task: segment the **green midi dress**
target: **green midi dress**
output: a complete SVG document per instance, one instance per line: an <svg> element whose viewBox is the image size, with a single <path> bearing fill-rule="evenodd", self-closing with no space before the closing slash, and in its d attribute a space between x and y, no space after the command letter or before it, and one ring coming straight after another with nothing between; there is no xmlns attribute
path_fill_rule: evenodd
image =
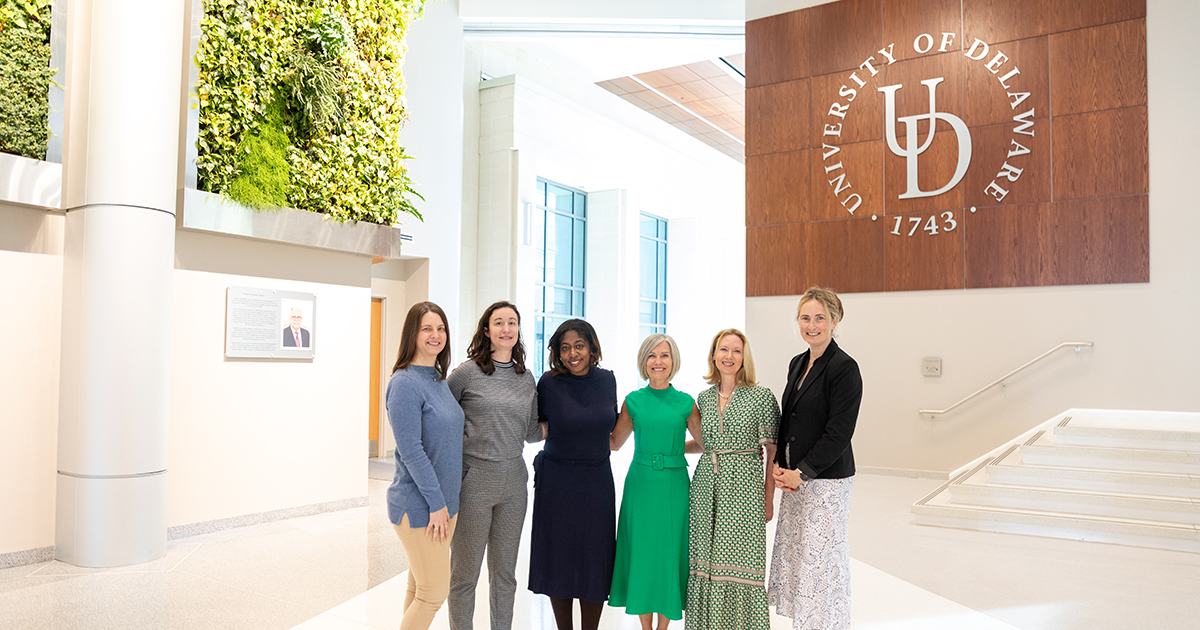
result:
<svg viewBox="0 0 1200 630"><path fill-rule="evenodd" d="M775 397L768 388L760 386L734 388L723 414L719 410L717 386L700 393L698 398L704 454L698 463L690 488L690 580L688 585L686 630L770 630L767 594L764 585L766 566L764 463L761 448L776 441L780 412Z"/></svg>
<svg viewBox="0 0 1200 630"><path fill-rule="evenodd" d="M612 586L609 599L609 605L626 608L628 614L659 613L672 620L681 620L685 601L688 573L687 557L689 482L684 452L687 421L694 406L694 398L671 387L660 391L647 387L628 394L624 403L632 420L635 446L634 460L626 477L620 510Z"/></svg>

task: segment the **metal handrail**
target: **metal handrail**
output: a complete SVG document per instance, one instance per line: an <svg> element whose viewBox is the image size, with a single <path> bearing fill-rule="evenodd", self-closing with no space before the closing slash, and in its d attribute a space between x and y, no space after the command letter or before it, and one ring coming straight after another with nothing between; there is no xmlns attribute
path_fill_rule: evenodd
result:
<svg viewBox="0 0 1200 630"><path fill-rule="evenodd" d="M956 408L991 388L1002 383L1011 377L1064 347L1074 347L1077 353L1084 347L1094 347L1094 342L1064 342L1012 371L964 398L956 403L944 409L939 410L923 409L919 410L918 414L928 414L932 417L939 414L944 414Z"/></svg>

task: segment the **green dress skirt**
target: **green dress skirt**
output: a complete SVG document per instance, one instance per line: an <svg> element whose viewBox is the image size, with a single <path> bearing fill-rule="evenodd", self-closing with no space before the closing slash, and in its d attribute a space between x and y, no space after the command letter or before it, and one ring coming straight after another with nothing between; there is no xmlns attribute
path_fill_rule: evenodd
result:
<svg viewBox="0 0 1200 630"><path fill-rule="evenodd" d="M625 607L628 614L659 613L672 620L681 620L685 602L688 573L689 482L684 452L687 420L694 406L692 397L671 387L660 391L647 387L628 394L625 404L633 423L635 447L634 459L626 477L619 517L613 578L609 604L616 607Z"/></svg>

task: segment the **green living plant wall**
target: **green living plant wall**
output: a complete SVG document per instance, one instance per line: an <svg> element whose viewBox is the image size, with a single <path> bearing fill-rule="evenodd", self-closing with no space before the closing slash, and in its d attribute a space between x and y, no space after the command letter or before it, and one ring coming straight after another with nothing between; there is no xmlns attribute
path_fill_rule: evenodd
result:
<svg viewBox="0 0 1200 630"><path fill-rule="evenodd" d="M340 220L359 220L388 225L395 223L403 212L422 218L410 197L421 197L412 189L399 136L406 117L401 68L405 51L403 42L409 23L421 15L425 0L206 0L197 55L199 116L197 171L200 189L225 195L254 208L291 207L324 213Z"/></svg>
<svg viewBox="0 0 1200 630"><path fill-rule="evenodd" d="M39 160L45 160L50 131L48 119L49 105L48 93L55 71L49 67L51 53L50 40L52 0L0 0L0 151Z"/></svg>

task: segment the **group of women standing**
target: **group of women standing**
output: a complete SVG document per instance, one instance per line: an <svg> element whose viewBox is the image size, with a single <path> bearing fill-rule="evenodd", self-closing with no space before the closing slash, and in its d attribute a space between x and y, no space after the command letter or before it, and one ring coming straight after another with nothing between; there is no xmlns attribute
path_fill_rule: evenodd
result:
<svg viewBox="0 0 1200 630"><path fill-rule="evenodd" d="M677 343L664 333L648 336L638 352L638 369L647 386L628 394L619 407L614 374L598 366L603 354L594 327L579 318L564 322L549 340L550 370L536 382L525 367L516 306L502 301L483 313L464 363L447 376L450 349L445 314L431 302L416 304L406 319L399 355L387 393L387 410L396 438L396 475L388 492L389 516L411 561L402 630L427 628L447 596L453 630L472 628L475 591L485 550L488 559L492 630L511 628L517 551L527 500L523 443L547 440L535 460L529 589L549 597L559 630L572 629L574 600L578 598L584 630L597 629L605 601L638 616L645 630L686 617L687 629L769 628L769 604L801 630L849 628L848 511L854 464L850 443L863 390L857 364L831 339L844 311L834 291L813 287L800 298L796 322L809 349L791 360L781 413L773 392L757 384L749 341L739 330L720 330L709 347L707 379L711 386L694 399L670 385L681 363ZM609 451L620 449L632 434L635 444L618 517ZM768 581L765 524L773 517L775 487L784 489ZM685 452L703 453L689 482Z"/></svg>

